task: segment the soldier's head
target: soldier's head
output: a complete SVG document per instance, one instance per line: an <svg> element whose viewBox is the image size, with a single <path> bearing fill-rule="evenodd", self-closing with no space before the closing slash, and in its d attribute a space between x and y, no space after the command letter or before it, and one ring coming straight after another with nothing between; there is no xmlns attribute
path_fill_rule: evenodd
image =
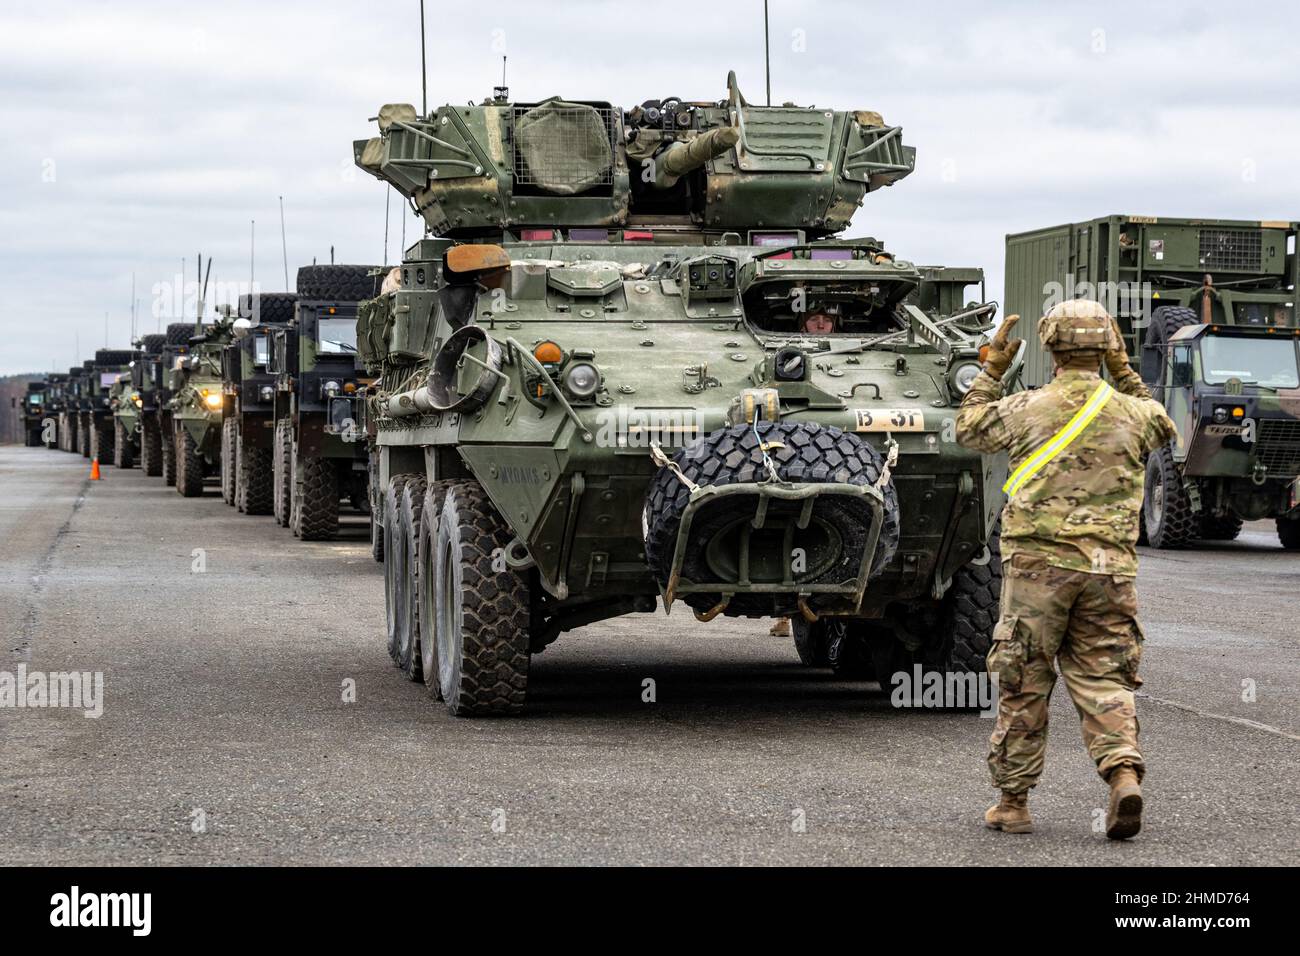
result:
<svg viewBox="0 0 1300 956"><path fill-rule="evenodd" d="M1055 364L1060 368L1078 368L1095 370L1099 368L1105 352L1121 346L1114 320L1099 303L1084 299L1072 299L1056 304L1040 321L1038 327L1039 338L1044 348L1052 353Z"/></svg>

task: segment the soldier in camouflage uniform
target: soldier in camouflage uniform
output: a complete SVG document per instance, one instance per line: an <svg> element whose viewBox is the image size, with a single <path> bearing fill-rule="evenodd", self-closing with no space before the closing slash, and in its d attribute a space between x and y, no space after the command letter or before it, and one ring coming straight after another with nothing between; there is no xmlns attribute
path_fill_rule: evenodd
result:
<svg viewBox="0 0 1300 956"><path fill-rule="evenodd" d="M1002 378L1021 342L1007 337L1019 316L1009 316L992 341L982 373L975 380L959 410L957 434L960 443L985 453L1007 452L1012 472L1002 522L1003 583L999 618L988 659L989 672L999 675L999 714L990 742L989 766L1002 800L985 814L986 825L1009 832L1031 832L1026 793L1036 784L1044 765L1050 695L1056 680L1055 660L1081 719L1084 743L1111 790L1106 835L1118 840L1138 833L1142 804L1140 781L1144 771L1134 699L1143 639L1136 617L1136 551L1146 455L1175 437L1175 426L1129 365L1117 324L1097 302L1073 300L1056 305L1039 323L1039 338L1058 366L1055 379L1043 388L1002 397ZM1098 372L1104 360L1115 388L1104 385Z"/></svg>

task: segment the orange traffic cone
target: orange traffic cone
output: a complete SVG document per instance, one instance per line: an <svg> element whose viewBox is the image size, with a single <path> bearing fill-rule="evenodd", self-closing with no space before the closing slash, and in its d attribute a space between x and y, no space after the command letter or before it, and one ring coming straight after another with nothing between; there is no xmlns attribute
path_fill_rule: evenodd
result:
<svg viewBox="0 0 1300 956"><path fill-rule="evenodd" d="M94 481L101 480L100 467L97 458L93 458L92 463L91 472L89 480Z"/></svg>

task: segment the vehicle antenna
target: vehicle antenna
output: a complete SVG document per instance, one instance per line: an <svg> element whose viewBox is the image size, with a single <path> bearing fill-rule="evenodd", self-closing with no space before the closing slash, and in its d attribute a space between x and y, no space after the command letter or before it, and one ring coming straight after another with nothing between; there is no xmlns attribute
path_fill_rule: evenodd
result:
<svg viewBox="0 0 1300 956"><path fill-rule="evenodd" d="M284 270L285 288L286 293L290 291L289 286L287 256L287 242L285 232L285 223L283 197L280 195L280 213L282 232L282 246Z"/></svg>
<svg viewBox="0 0 1300 956"><path fill-rule="evenodd" d="M765 59L766 97L766 105L770 107L771 103L770 62L770 41L768 7L768 0L764 0L764 37Z"/></svg>

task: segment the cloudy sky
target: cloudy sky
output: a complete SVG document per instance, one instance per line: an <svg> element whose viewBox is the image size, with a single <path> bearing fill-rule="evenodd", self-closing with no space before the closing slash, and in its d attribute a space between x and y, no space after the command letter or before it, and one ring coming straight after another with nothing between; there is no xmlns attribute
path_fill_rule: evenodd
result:
<svg viewBox="0 0 1300 956"><path fill-rule="evenodd" d="M172 319L181 264L192 283L197 253L213 258L213 283L259 282L269 292L284 288L279 201L283 196L289 269L316 260L376 262L384 255L386 187L352 168L351 141L368 135L380 103L421 101L418 1L176 4L120 0L110 3L5 0L0 12L0 192L0 374L69 367L107 342L124 347L130 336L133 273L142 333ZM825 0L771 0L773 100L880 111L918 151L918 171L895 187L868 196L848 234L880 237L902 257L925 263L984 266L993 298L1000 295L1005 233L1111 213L1292 219L1300 217L1300 96L1296 95L1294 39L1300 32L1300 4L1252 2L918 2L903 4ZM514 97L602 98L627 106L649 98L722 99L729 67L751 100L762 100L762 0L444 4L428 0L430 103L478 101L491 93L506 53ZM389 227L389 260L421 230L394 199ZM250 221L256 221L256 260L250 264Z"/></svg>

